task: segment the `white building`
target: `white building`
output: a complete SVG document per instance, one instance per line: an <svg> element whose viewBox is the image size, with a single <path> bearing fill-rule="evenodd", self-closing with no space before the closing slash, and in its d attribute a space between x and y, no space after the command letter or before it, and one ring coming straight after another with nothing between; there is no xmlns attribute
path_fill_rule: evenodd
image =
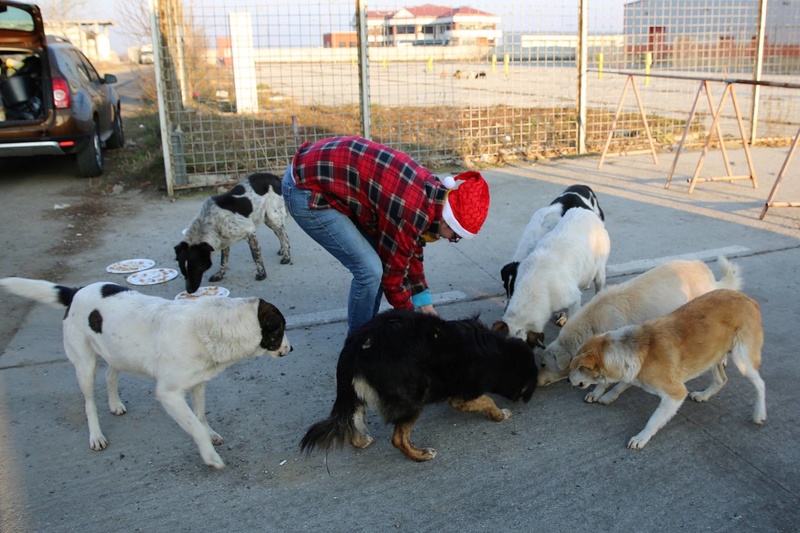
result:
<svg viewBox="0 0 800 533"><path fill-rule="evenodd" d="M79 48L91 62L117 60L116 56L111 49L109 35L109 27L114 25L113 21L89 20L44 22L46 35L56 35L66 39Z"/></svg>
<svg viewBox="0 0 800 533"><path fill-rule="evenodd" d="M454 46L465 45L494 46L499 42L502 32L498 29L500 17L469 7L452 8L427 4L422 6L403 8L397 11L368 11L367 16L368 35L370 45L396 46L419 45L447 45Z"/></svg>

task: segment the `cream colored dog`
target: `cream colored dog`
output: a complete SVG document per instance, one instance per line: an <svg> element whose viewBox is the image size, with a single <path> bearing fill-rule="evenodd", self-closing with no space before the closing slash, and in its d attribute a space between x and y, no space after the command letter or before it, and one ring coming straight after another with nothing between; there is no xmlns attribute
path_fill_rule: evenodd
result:
<svg viewBox="0 0 800 533"><path fill-rule="evenodd" d="M659 429L675 415L688 393L684 383L711 369L712 382L705 390L691 393L689 397L698 402L705 401L718 392L727 381L724 367L729 353L741 373L751 381L757 390L753 421L760 425L766 420L765 385L758 372L763 342L763 331L758 303L740 292L720 288L698 297L666 316L648 321L638 326L627 326L592 338L582 346L577 357L571 361L569 379L572 385L585 388L592 384L621 382L625 386L616 388L599 398L599 403L608 404L614 401L620 392L633 384L661 397L661 402L642 431L629 440L628 449L642 449Z"/></svg>
<svg viewBox="0 0 800 533"><path fill-rule="evenodd" d="M720 255L717 259L722 273L719 281L715 280L713 272L704 262L697 260L675 260L656 267L625 282L608 286L597 294L572 317L566 323L555 340L548 345L541 355L541 366L538 377L538 383L541 387L568 377L570 360L576 356L581 345L593 336L628 325L635 325L667 314L697 297L710 291L721 288L740 290L742 285L738 267ZM588 402L596 401L605 393L605 387L599 383L587 397Z"/></svg>

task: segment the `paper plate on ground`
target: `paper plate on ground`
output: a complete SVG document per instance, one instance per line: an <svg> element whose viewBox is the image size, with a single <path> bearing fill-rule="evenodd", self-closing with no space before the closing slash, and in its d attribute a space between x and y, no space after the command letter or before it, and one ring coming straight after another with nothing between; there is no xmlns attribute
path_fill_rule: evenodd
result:
<svg viewBox="0 0 800 533"><path fill-rule="evenodd" d="M117 262L106 267L106 271L110 273L125 274L130 274L151 268L155 265L155 261L150 259L136 258L138 259L131 259Z"/></svg>
<svg viewBox="0 0 800 533"><path fill-rule="evenodd" d="M230 292L229 290L223 287L215 286L201 286L198 290L193 293L188 293L184 290L176 296L174 300L192 300L205 297L225 297L229 296Z"/></svg>
<svg viewBox="0 0 800 533"><path fill-rule="evenodd" d="M166 282L175 278L179 274L176 270L168 268L157 268L142 271L132 274L126 278L127 282L134 285L152 285Z"/></svg>

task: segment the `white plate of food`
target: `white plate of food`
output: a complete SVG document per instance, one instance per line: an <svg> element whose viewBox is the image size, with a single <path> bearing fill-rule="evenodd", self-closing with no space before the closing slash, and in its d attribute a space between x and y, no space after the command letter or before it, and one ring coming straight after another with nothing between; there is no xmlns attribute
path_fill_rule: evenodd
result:
<svg viewBox="0 0 800 533"><path fill-rule="evenodd" d="M178 273L176 270L169 268L155 268L134 273L126 278L127 282L134 285L152 285L167 282L177 277Z"/></svg>
<svg viewBox="0 0 800 533"><path fill-rule="evenodd" d="M110 273L121 274L130 274L152 268L155 264L155 260L140 258L135 258L117 262L106 267L106 271Z"/></svg>
<svg viewBox="0 0 800 533"><path fill-rule="evenodd" d="M227 288L216 286L201 286L193 293L188 293L184 291L175 296L174 300L192 300L207 297L225 297L229 296L230 292Z"/></svg>

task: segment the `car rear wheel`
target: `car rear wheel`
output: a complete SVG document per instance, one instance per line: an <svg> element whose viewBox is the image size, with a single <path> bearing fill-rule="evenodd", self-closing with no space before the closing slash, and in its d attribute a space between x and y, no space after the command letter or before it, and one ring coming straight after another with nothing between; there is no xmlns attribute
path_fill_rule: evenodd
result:
<svg viewBox="0 0 800 533"><path fill-rule="evenodd" d="M76 158L79 174L84 177L96 177L102 175L104 168L102 146L100 138L95 124L91 134L91 140L87 145L76 154Z"/></svg>
<svg viewBox="0 0 800 533"><path fill-rule="evenodd" d="M112 126L112 133L106 142L106 147L110 149L114 149L123 147L125 142L123 124L119 106L116 110L116 117Z"/></svg>

